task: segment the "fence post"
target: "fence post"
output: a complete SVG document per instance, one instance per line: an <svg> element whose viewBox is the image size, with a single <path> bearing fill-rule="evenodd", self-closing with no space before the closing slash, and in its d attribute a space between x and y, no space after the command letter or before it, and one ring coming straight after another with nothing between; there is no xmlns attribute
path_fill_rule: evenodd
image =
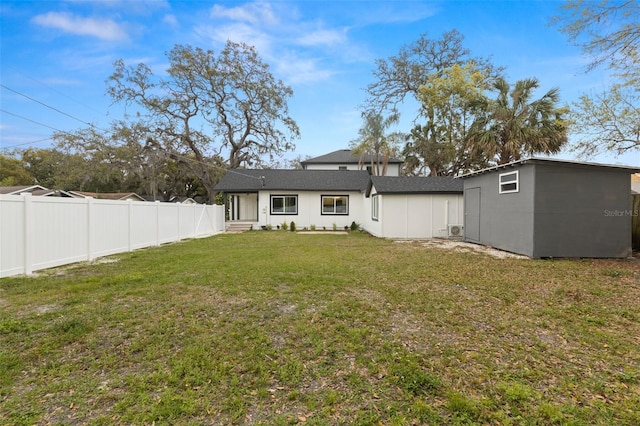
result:
<svg viewBox="0 0 640 426"><path fill-rule="evenodd" d="M133 230L132 223L133 219L132 218L133 213L132 212L132 201L133 200L129 199L127 200L128 216L127 228L128 240L128 251L131 252L132 250L132 234Z"/></svg>
<svg viewBox="0 0 640 426"><path fill-rule="evenodd" d="M156 235L156 246L160 246L160 201L156 199L155 203L155 207L156 225L155 229Z"/></svg>
<svg viewBox="0 0 640 426"><path fill-rule="evenodd" d="M23 209L24 217L24 271L25 275L31 275L33 272L33 261L32 257L33 237L32 238L33 230L32 193L22 193L23 204L24 210Z"/></svg>
<svg viewBox="0 0 640 426"><path fill-rule="evenodd" d="M93 251L93 246L94 235L93 228L93 197L86 197L87 211L87 215L86 219L87 229L87 261L91 261L94 260Z"/></svg>

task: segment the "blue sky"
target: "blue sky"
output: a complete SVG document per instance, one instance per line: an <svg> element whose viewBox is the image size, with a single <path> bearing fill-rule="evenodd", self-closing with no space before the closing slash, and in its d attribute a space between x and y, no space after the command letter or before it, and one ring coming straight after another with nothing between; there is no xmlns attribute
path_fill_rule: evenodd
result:
<svg viewBox="0 0 640 426"><path fill-rule="evenodd" d="M294 95L289 102L289 112L301 129L301 139L296 141L296 150L286 157L315 156L346 147L361 127L360 107L366 99L365 87L373 80L374 60L396 55L401 47L416 40L425 32L433 39L454 28L465 36L465 45L476 56L491 57L494 64L505 67L509 81L530 77L539 78L542 87L540 94L554 87L559 87L563 103L573 101L581 92L602 91L608 83L605 70L585 74L587 59L549 21L562 3L558 1L313 1L141 1L125 0L93 1L4 1L0 3L1 37L0 148L51 147L51 130L73 131L91 124L106 129L111 121L123 118L124 111L122 105L114 105L105 93L105 81L113 70L113 62L121 58L131 66L143 61L160 75L167 66L166 52L176 44L219 50L228 39L254 45L275 76L293 88ZM637 153L619 157L598 154L593 161L636 165L640 163ZM406 102L399 130L409 131L417 105ZM573 153L565 152L559 157L573 159Z"/></svg>

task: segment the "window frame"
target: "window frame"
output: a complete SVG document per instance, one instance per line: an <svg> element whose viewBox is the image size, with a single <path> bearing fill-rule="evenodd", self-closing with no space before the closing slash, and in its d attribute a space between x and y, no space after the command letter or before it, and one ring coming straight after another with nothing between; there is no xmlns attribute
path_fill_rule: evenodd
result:
<svg viewBox="0 0 640 426"><path fill-rule="evenodd" d="M519 170L512 171L499 174L499 194L515 193L519 192ZM513 174L514 179L503 181L503 177L508 176ZM505 189L505 187L509 186L514 185L514 189Z"/></svg>
<svg viewBox="0 0 640 426"><path fill-rule="evenodd" d="M336 216L342 216L349 215L349 195L339 194L325 194L321 196L321 215ZM336 201L339 198L344 198L346 202L345 204L346 210L345 212L337 212ZM325 204L324 202L325 198L333 198L334 201L333 206L333 212L325 212Z"/></svg>
<svg viewBox="0 0 640 426"><path fill-rule="evenodd" d="M371 211L371 218L374 222L379 220L379 194L373 194L372 196Z"/></svg>
<svg viewBox="0 0 640 426"><path fill-rule="evenodd" d="M299 200L298 194L270 194L270 215L298 215L298 198ZM295 200L295 212L286 211L286 198L291 198ZM274 210L274 205L273 203L275 199L281 199L283 206L283 212L278 212Z"/></svg>

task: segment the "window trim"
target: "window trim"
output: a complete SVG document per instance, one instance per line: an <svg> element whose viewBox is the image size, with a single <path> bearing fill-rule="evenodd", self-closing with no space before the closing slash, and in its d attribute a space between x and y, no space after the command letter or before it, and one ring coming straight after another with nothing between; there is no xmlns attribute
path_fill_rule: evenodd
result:
<svg viewBox="0 0 640 426"><path fill-rule="evenodd" d="M379 193L378 195L377 193L372 195L371 212L371 216L372 220L377 222L379 219Z"/></svg>
<svg viewBox="0 0 640 426"><path fill-rule="evenodd" d="M512 171L499 174L499 194L515 193L519 192L519 170L514 170L516 171ZM503 176L513 175L515 178L503 182ZM509 185L515 185L515 189L503 189Z"/></svg>
<svg viewBox="0 0 640 426"><path fill-rule="evenodd" d="M349 195L339 194L322 194L321 197L321 215L336 216L342 216L349 215ZM335 201L338 198L346 198L346 212L336 212L336 208ZM324 212L324 198L334 198L334 212Z"/></svg>
<svg viewBox="0 0 640 426"><path fill-rule="evenodd" d="M270 194L270 215L298 215L298 194ZM286 203L285 198L295 198L295 212L288 212L286 211L282 212L278 212L274 211L273 204L274 199L278 198L283 200L283 209L286 208Z"/></svg>

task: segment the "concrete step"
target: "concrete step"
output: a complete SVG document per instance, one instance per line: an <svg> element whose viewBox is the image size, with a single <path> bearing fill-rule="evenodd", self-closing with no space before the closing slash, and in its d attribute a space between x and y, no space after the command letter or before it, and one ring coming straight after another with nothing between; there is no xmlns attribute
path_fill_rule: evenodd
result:
<svg viewBox="0 0 640 426"><path fill-rule="evenodd" d="M236 233L248 231L252 229L253 225L252 223L244 222L228 222L226 225L226 232L231 233Z"/></svg>

